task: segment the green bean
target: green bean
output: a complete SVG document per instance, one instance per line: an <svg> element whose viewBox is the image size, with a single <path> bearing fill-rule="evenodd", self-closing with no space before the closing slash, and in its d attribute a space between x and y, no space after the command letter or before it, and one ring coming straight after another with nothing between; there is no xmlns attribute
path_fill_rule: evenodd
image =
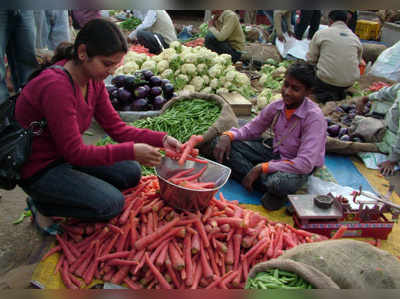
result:
<svg viewBox="0 0 400 299"><path fill-rule="evenodd" d="M278 269L269 269L268 271L262 272L257 273L255 277L249 278L245 286L246 289L312 289L312 285L299 276L295 273L290 272Z"/></svg>

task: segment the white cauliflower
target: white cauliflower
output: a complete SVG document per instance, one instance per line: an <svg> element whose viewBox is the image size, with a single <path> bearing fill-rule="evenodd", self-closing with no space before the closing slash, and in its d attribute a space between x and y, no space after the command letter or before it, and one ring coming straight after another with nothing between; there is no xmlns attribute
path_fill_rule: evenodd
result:
<svg viewBox="0 0 400 299"><path fill-rule="evenodd" d="M217 94L228 93L229 93L229 90L225 88L219 88L216 92Z"/></svg>
<svg viewBox="0 0 400 299"><path fill-rule="evenodd" d="M196 74L196 66L194 64L186 63L181 67L182 74L183 73L187 74L192 75Z"/></svg>
<svg viewBox="0 0 400 299"><path fill-rule="evenodd" d="M232 82L228 81L227 80L223 86L225 88L229 90L231 87L232 89L233 84L232 86Z"/></svg>
<svg viewBox="0 0 400 299"><path fill-rule="evenodd" d="M163 60L163 58L159 55L154 55L156 56L152 56L151 59L157 63Z"/></svg>
<svg viewBox="0 0 400 299"><path fill-rule="evenodd" d="M226 67L225 70L227 72L232 71L236 71L236 68L232 65L230 65Z"/></svg>
<svg viewBox="0 0 400 299"><path fill-rule="evenodd" d="M203 75L202 77L204 81L204 84L207 85L210 83L210 79L207 75Z"/></svg>
<svg viewBox="0 0 400 299"><path fill-rule="evenodd" d="M123 69L124 65L119 66L115 71L114 73L115 77L117 75L123 75L124 73Z"/></svg>
<svg viewBox="0 0 400 299"><path fill-rule="evenodd" d="M199 92L204 93L212 93L212 88L209 86L204 88Z"/></svg>
<svg viewBox="0 0 400 299"><path fill-rule="evenodd" d="M248 76L246 74L238 72L236 79L238 84L239 82L239 85L243 86L250 85L250 80Z"/></svg>
<svg viewBox="0 0 400 299"><path fill-rule="evenodd" d="M181 53L182 51L182 44L178 41L174 41L170 43L169 46L169 47L174 49L177 53Z"/></svg>
<svg viewBox="0 0 400 299"><path fill-rule="evenodd" d="M188 64L195 64L197 61L197 55L193 53L184 53L183 56L183 61Z"/></svg>
<svg viewBox="0 0 400 299"><path fill-rule="evenodd" d="M195 76L190 83L190 84L194 86L196 91L200 91L203 88L204 82L203 78L199 76Z"/></svg>
<svg viewBox="0 0 400 299"><path fill-rule="evenodd" d="M232 59L231 55L227 54L222 54L219 56L222 60L222 64L228 66L228 65L232 65Z"/></svg>
<svg viewBox="0 0 400 299"><path fill-rule="evenodd" d="M139 67L135 61L131 61L127 63L126 63L122 66L122 70L124 74L130 74L135 73L138 69L139 71Z"/></svg>
<svg viewBox="0 0 400 299"><path fill-rule="evenodd" d="M184 74L180 74L176 77L178 78L185 81L186 83L189 82L189 79L187 75Z"/></svg>
<svg viewBox="0 0 400 299"><path fill-rule="evenodd" d="M191 92L195 92L195 87L192 85L189 84L187 85L183 88L183 91Z"/></svg>
<svg viewBox="0 0 400 299"><path fill-rule="evenodd" d="M197 65L197 70L199 74L205 73L207 70L207 65L203 63L201 63Z"/></svg>
<svg viewBox="0 0 400 299"><path fill-rule="evenodd" d="M222 66L218 64L216 64L209 69L209 73L210 77L216 78L217 77L221 74L222 70Z"/></svg>
<svg viewBox="0 0 400 299"><path fill-rule="evenodd" d="M144 62L141 67L141 70L150 70L154 72L156 68L156 64L155 61L151 60L148 60Z"/></svg>
<svg viewBox="0 0 400 299"><path fill-rule="evenodd" d="M175 55L176 55L176 51L175 49L170 47L170 48L165 49L159 56L160 56L164 59L168 60L169 57Z"/></svg>
<svg viewBox="0 0 400 299"><path fill-rule="evenodd" d="M164 70L168 69L169 65L169 62L166 60L161 60L161 61L157 63L157 69L158 73L162 73Z"/></svg>
<svg viewBox="0 0 400 299"><path fill-rule="evenodd" d="M265 86L264 85L266 82L268 78L269 77L265 74L262 74L258 81L258 82L261 86Z"/></svg>
<svg viewBox="0 0 400 299"><path fill-rule="evenodd" d="M216 89L219 87L219 80L217 79L213 79L210 81L210 85L209 85L211 88Z"/></svg>
<svg viewBox="0 0 400 299"><path fill-rule="evenodd" d="M165 70L161 73L161 77L166 78L167 78L171 77L174 73L171 69L167 69Z"/></svg>
<svg viewBox="0 0 400 299"><path fill-rule="evenodd" d="M232 82L234 82L235 78L236 78L237 72L235 71L228 71L225 76L227 81Z"/></svg>

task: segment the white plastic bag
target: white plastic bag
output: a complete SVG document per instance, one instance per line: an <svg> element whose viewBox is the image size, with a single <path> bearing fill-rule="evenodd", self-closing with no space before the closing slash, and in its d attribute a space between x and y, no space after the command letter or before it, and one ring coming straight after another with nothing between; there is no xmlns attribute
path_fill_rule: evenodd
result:
<svg viewBox="0 0 400 299"><path fill-rule="evenodd" d="M382 77L387 79L396 81L400 81L400 40L397 43L383 51L378 57L374 64L373 64L369 73L375 76Z"/></svg>

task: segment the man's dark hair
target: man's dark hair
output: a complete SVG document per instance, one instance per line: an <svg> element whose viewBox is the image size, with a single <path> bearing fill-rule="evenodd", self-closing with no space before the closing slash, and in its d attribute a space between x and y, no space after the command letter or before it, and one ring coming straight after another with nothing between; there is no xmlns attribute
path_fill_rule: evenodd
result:
<svg viewBox="0 0 400 299"><path fill-rule="evenodd" d="M347 20L347 11L345 10L331 10L328 16L333 22L340 21L346 22Z"/></svg>

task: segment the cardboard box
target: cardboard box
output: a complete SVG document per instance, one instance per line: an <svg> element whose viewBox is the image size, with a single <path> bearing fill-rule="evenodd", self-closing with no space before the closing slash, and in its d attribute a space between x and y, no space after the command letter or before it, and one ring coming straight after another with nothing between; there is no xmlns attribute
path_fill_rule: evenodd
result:
<svg viewBox="0 0 400 299"><path fill-rule="evenodd" d="M250 116L251 114L252 103L249 101L240 94L235 92L231 92L233 93L225 93L219 94L231 107L233 110L236 116Z"/></svg>

